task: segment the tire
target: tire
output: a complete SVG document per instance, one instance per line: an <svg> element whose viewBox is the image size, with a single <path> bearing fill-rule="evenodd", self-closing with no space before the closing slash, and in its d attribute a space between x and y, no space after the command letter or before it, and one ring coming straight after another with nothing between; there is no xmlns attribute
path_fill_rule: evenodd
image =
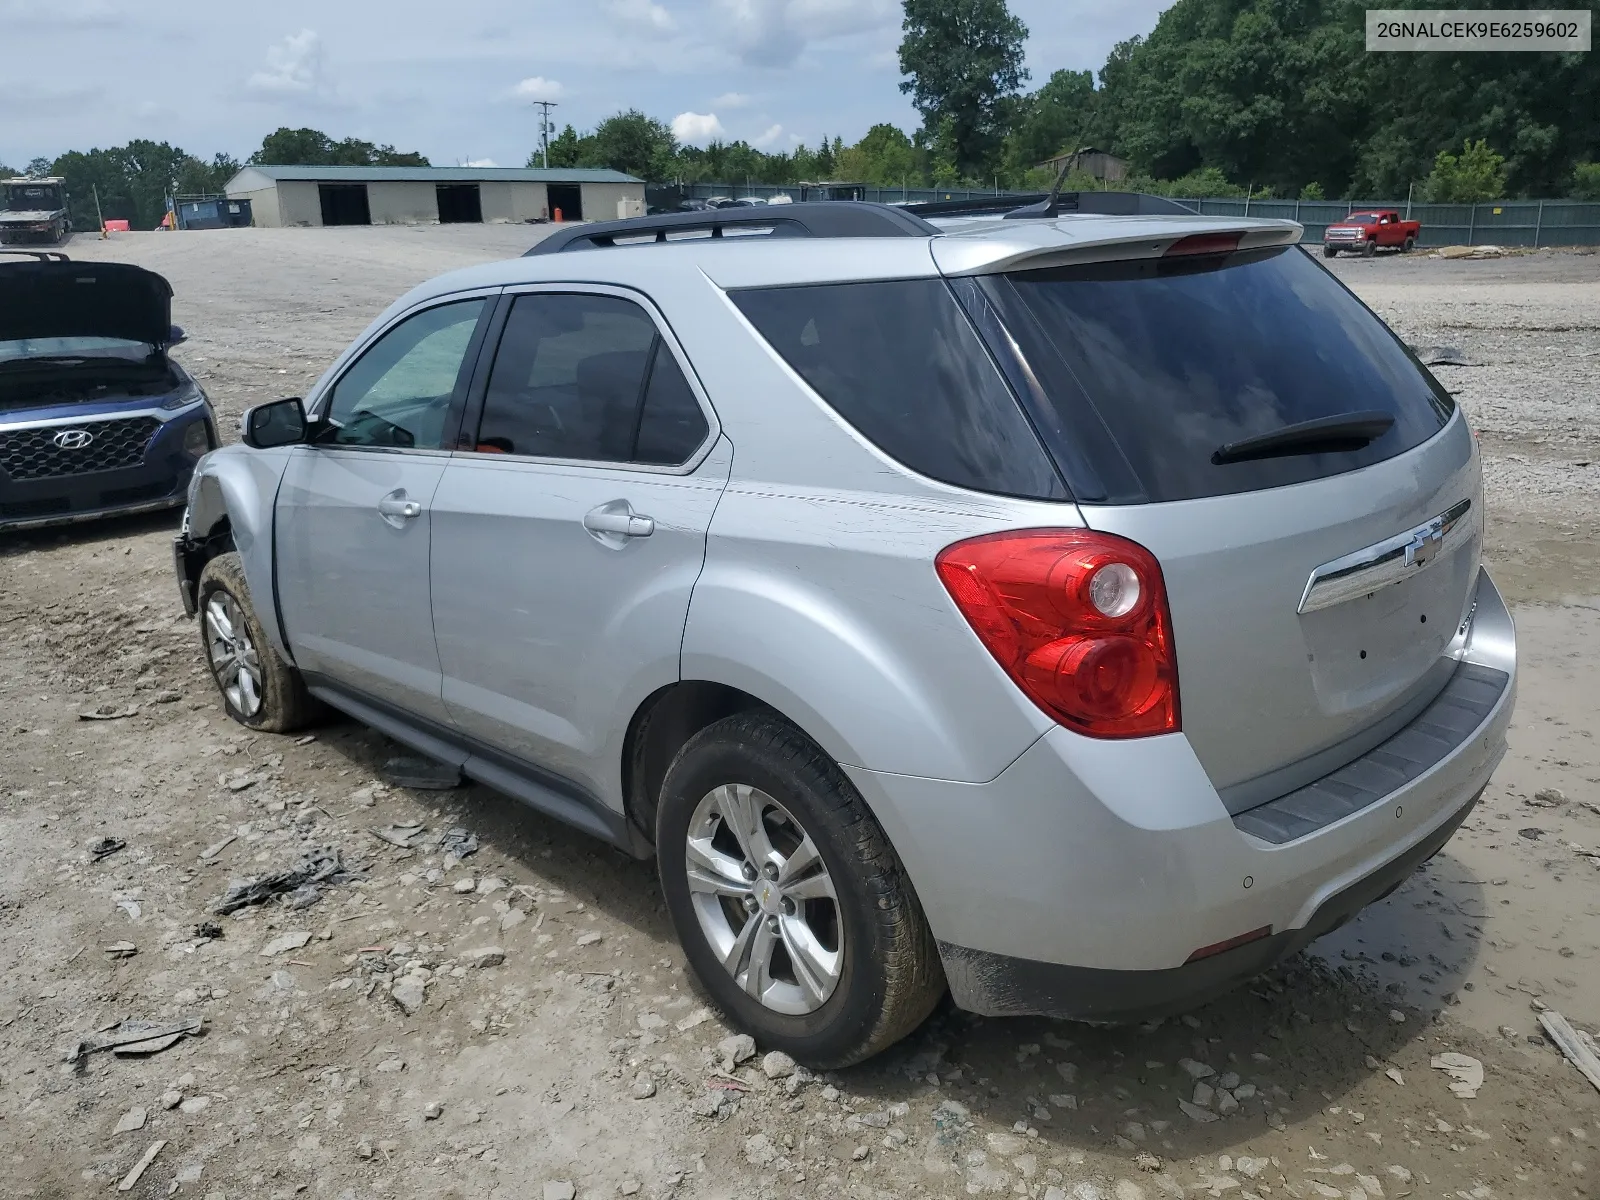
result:
<svg viewBox="0 0 1600 1200"><path fill-rule="evenodd" d="M205 660L222 697L228 716L243 726L264 732L287 733L311 724L322 712L321 704L307 691L299 673L278 655L267 638L251 603L239 553L227 552L212 559L203 567L198 586L198 617Z"/></svg>
<svg viewBox="0 0 1600 1200"><path fill-rule="evenodd" d="M867 1059L910 1033L926 1019L946 989L938 951L914 891L884 834L841 769L797 729L764 713L742 713L717 721L688 740L665 775L656 821L658 866L668 911L698 986L735 1026L751 1034L762 1048L781 1050L813 1069L838 1069ZM783 863L784 875L752 877L755 857ZM759 824L743 837L733 832L742 812L747 829L758 812ZM725 966L723 950L747 942L731 967ZM692 847L698 856L693 886L687 859Z"/></svg>
<svg viewBox="0 0 1600 1200"><path fill-rule="evenodd" d="M1377 247L1377 243L1375 238L1369 238L1363 243L1362 250L1363 257L1373 257L1376 253Z"/></svg>
<svg viewBox="0 0 1600 1200"><path fill-rule="evenodd" d="M1330 245L1323 246L1323 256L1330 259L1335 258L1338 253L1338 248Z"/></svg>
<svg viewBox="0 0 1600 1200"><path fill-rule="evenodd" d="M1413 251L1415 247L1415 237L1407 236L1401 248L1402 253L1409 253Z"/></svg>

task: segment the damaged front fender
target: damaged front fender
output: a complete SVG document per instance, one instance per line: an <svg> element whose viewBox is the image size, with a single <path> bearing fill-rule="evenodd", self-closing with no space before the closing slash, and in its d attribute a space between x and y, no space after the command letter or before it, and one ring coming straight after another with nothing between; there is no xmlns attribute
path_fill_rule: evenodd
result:
<svg viewBox="0 0 1600 1200"><path fill-rule="evenodd" d="M273 523L276 495L291 456L300 451L297 447L257 450L234 444L206 455L197 466L191 483L182 532L174 545L180 591L187 614L194 616L199 576L209 558L232 549L239 553L256 614L273 648L287 661L292 662L276 609L273 573Z"/></svg>

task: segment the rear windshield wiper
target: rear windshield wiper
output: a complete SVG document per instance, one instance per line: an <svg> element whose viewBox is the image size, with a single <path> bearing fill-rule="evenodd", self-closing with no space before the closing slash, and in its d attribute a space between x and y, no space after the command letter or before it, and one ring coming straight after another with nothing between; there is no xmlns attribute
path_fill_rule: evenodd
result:
<svg viewBox="0 0 1600 1200"><path fill-rule="evenodd" d="M1273 431L1222 445L1210 456L1214 466L1277 457L1358 451L1391 429L1396 419L1390 414L1379 411L1363 411L1296 422Z"/></svg>

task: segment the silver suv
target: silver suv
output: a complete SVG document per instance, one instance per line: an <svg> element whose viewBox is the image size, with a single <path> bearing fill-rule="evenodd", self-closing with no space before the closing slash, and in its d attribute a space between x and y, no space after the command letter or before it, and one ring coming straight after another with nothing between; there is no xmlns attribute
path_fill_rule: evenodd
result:
<svg viewBox="0 0 1600 1200"><path fill-rule="evenodd" d="M694 976L733 1022L804 1063L834 1067L870 1056L919 1025L947 988L966 1010L1118 1021L1194 1006L1296 950L1390 891L1444 844L1472 807L1503 753L1517 674L1513 622L1481 563L1481 461L1463 412L1388 328L1305 251L1297 224L1131 211L1059 215L1050 201L1030 219L925 218L899 208L840 203L662 216L568 228L519 259L453 272L407 293L337 360L307 397L254 408L243 440L202 460L175 553L181 589L232 718L258 730L289 731L325 703L490 786L659 864L662 891Z"/></svg>

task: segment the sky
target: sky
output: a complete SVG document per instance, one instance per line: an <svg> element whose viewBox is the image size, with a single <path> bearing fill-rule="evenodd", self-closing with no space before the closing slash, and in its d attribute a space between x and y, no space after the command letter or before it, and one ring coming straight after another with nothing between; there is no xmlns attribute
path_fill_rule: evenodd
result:
<svg viewBox="0 0 1600 1200"><path fill-rule="evenodd" d="M553 121L585 130L612 113L634 107L671 124L682 142L744 139L771 152L837 135L852 143L879 121L914 130L919 120L898 87L899 0L281 0L184 6L128 0L0 0L5 83L0 89L0 161L18 169L35 157L146 138L173 143L205 159L222 150L243 160L278 126L309 127L422 152L436 165L522 165L538 140L536 100L554 100ZM1115 42L1149 31L1168 0L1011 0L1012 10L1030 29L1025 56L1035 88L1058 68L1098 70Z"/></svg>

